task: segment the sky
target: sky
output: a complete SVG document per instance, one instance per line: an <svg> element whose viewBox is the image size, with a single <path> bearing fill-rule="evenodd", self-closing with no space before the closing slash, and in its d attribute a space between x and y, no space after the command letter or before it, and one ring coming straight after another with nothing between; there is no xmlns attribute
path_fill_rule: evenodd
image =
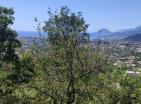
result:
<svg viewBox="0 0 141 104"><path fill-rule="evenodd" d="M36 29L35 30L36 25L34 19L36 16L42 23L43 25L44 21L48 19L48 15L47 13L48 7L54 10L56 9L60 9L63 6L68 6L72 12L79 12L79 11L83 13L83 16L87 23L90 25L88 29L89 32L94 32L100 29L106 28L112 31L116 31L121 29L132 28L137 27L135 26L141 25L141 0L0 0L0 6L9 7L13 7L15 12L14 16L15 18L14 24L12 27L13 29L25 31L35 31Z"/></svg>

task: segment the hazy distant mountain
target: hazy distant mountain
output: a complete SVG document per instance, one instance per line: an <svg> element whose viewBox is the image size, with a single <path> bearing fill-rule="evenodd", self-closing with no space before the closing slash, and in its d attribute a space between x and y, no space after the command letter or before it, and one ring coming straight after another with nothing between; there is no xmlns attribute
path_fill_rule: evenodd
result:
<svg viewBox="0 0 141 104"><path fill-rule="evenodd" d="M141 34L141 26L138 26L138 27L130 29L122 29L115 32L112 32L105 28L100 30L99 31L90 33L91 39L101 39L106 40L119 39L123 39L129 36L131 36L137 34ZM38 37L39 35L39 33L35 31L17 31L18 35L18 37ZM43 37L46 37L47 35L47 33L43 32L41 33Z"/></svg>
<svg viewBox="0 0 141 104"><path fill-rule="evenodd" d="M18 35L18 37L38 37L39 36L39 32L35 31L17 31ZM41 32L42 36L47 36L47 33L43 32L42 33Z"/></svg>
<svg viewBox="0 0 141 104"><path fill-rule="evenodd" d="M125 31L119 32L115 32L110 36L108 36L112 38L110 39L122 39L127 37L133 35L141 33L141 26L138 26L138 27L131 29L126 29Z"/></svg>
<svg viewBox="0 0 141 104"><path fill-rule="evenodd" d="M132 42L137 41L135 42L140 41L141 41L141 33L139 34L135 34L127 37L122 40L129 41L134 41Z"/></svg>
<svg viewBox="0 0 141 104"><path fill-rule="evenodd" d="M138 26L138 27L131 29L122 29L118 31L114 32L113 33L106 29L103 30L105 31L101 30L103 31L99 30L100 31L91 34L91 37L94 39L98 38L98 37L98 32L101 31L100 33L101 35L99 37L102 39L110 40L115 39L123 39L127 37L132 35L139 34L141 33L141 26ZM93 36L94 34L94 38Z"/></svg>
<svg viewBox="0 0 141 104"><path fill-rule="evenodd" d="M103 28L105 29L100 29L99 31L92 33L91 34L91 38L93 39L100 38L104 39L103 38L112 34L112 32L107 29Z"/></svg>
<svg viewBox="0 0 141 104"><path fill-rule="evenodd" d="M130 31L132 29L121 29L117 31L115 32L119 32Z"/></svg>

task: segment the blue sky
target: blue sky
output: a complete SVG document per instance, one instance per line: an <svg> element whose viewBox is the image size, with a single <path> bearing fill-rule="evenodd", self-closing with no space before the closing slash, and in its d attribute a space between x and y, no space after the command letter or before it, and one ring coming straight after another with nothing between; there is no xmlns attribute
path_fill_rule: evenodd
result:
<svg viewBox="0 0 141 104"><path fill-rule="evenodd" d="M141 25L141 0L0 0L0 5L3 6L9 7L13 7L15 11L15 22L12 28L19 30L34 31L36 26L34 21L34 17L40 18L38 19L42 21L43 21L48 19L48 15L47 13L48 7L52 8L53 9L59 8L62 6L66 5L72 10L70 11L76 12L80 11L83 12L83 16L87 23L90 24L88 31L91 32L96 31L99 29L103 28L107 28L112 31L115 31L121 29L129 28L133 28L139 25Z"/></svg>

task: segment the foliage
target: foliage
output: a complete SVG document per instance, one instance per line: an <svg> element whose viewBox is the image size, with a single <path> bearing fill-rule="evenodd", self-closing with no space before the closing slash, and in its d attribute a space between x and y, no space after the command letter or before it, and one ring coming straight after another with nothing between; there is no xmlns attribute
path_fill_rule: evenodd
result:
<svg viewBox="0 0 141 104"><path fill-rule="evenodd" d="M48 32L48 37L47 39L39 37L40 41L36 42L29 50L23 53L23 52L18 56L14 50L19 46L20 46L20 42L15 38L17 37L16 32L10 29L9 25L12 24L14 19L13 14L14 13L13 9L8 9L0 6L0 43L1 47L0 52L0 91L0 104L140 104L141 94L141 75L130 75L126 74L127 68L123 66L119 67L119 68L106 63L106 59L98 50L98 48L96 53L91 45L88 32L87 31L88 25L84 20L81 13L73 13L66 7L62 7L60 11L53 13L49 10L49 20L46 21L42 31ZM38 26L39 34L42 29Z"/></svg>
<svg viewBox="0 0 141 104"><path fill-rule="evenodd" d="M0 48L1 46L0 51L0 60L3 61L1 60L7 61L14 62L16 61L18 57L16 53L15 52L15 48L19 47L20 46L21 46L20 42L16 39L17 35L17 33L13 30L10 29L9 25L13 24L14 17L12 16L14 13L13 9L10 8L10 9L4 7L0 7Z"/></svg>

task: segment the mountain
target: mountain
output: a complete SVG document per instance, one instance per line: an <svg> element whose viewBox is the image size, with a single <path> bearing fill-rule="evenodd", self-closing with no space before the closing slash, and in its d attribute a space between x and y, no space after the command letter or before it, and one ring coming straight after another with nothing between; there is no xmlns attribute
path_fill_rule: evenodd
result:
<svg viewBox="0 0 141 104"><path fill-rule="evenodd" d="M118 40L119 39L122 39L132 35L139 34L141 33L141 26L139 26L137 27L132 29L128 29L122 32L117 33L119 32L112 33L114 34L110 37L117 35Z"/></svg>
<svg viewBox="0 0 141 104"><path fill-rule="evenodd" d="M127 29L121 32L114 32L112 35L108 36L112 38L110 39L122 39L127 37L133 35L141 33L141 26L138 26L138 27L131 29Z"/></svg>
<svg viewBox="0 0 141 104"><path fill-rule="evenodd" d="M91 36L93 39L97 39L98 37L98 33L100 31L101 31L100 34L99 38L105 40L121 39L123 39L127 37L132 35L139 34L141 33L141 26L138 26L138 27L130 29L121 29L115 32L111 32L107 29L104 29L103 31L103 29L98 31L98 32L93 33L92 32Z"/></svg>
<svg viewBox="0 0 141 104"><path fill-rule="evenodd" d="M128 41L137 42L139 42L140 41L141 43L141 33L139 34L135 34L127 37L122 40Z"/></svg>
<svg viewBox="0 0 141 104"><path fill-rule="evenodd" d="M123 39L133 35L140 34L141 34L141 26L137 26L139 27L128 29L121 29L115 32L112 32L105 28L103 29L98 30L100 31L90 33L91 39L96 39L109 40L118 39L116 40L121 39ZM18 35L18 37L39 37L39 33L35 31L17 31ZM47 37L47 33L45 32L40 33L43 34L40 36L44 37Z"/></svg>
<svg viewBox="0 0 141 104"><path fill-rule="evenodd" d="M104 29L100 29L99 31L93 33L89 33L91 34L91 38L94 39L98 38L103 39L103 38L112 34L112 32L105 28Z"/></svg>
<svg viewBox="0 0 141 104"><path fill-rule="evenodd" d="M35 31L17 31L18 35L18 37L39 37L39 32ZM40 36L47 36L47 33L45 32L41 32L42 35Z"/></svg>

